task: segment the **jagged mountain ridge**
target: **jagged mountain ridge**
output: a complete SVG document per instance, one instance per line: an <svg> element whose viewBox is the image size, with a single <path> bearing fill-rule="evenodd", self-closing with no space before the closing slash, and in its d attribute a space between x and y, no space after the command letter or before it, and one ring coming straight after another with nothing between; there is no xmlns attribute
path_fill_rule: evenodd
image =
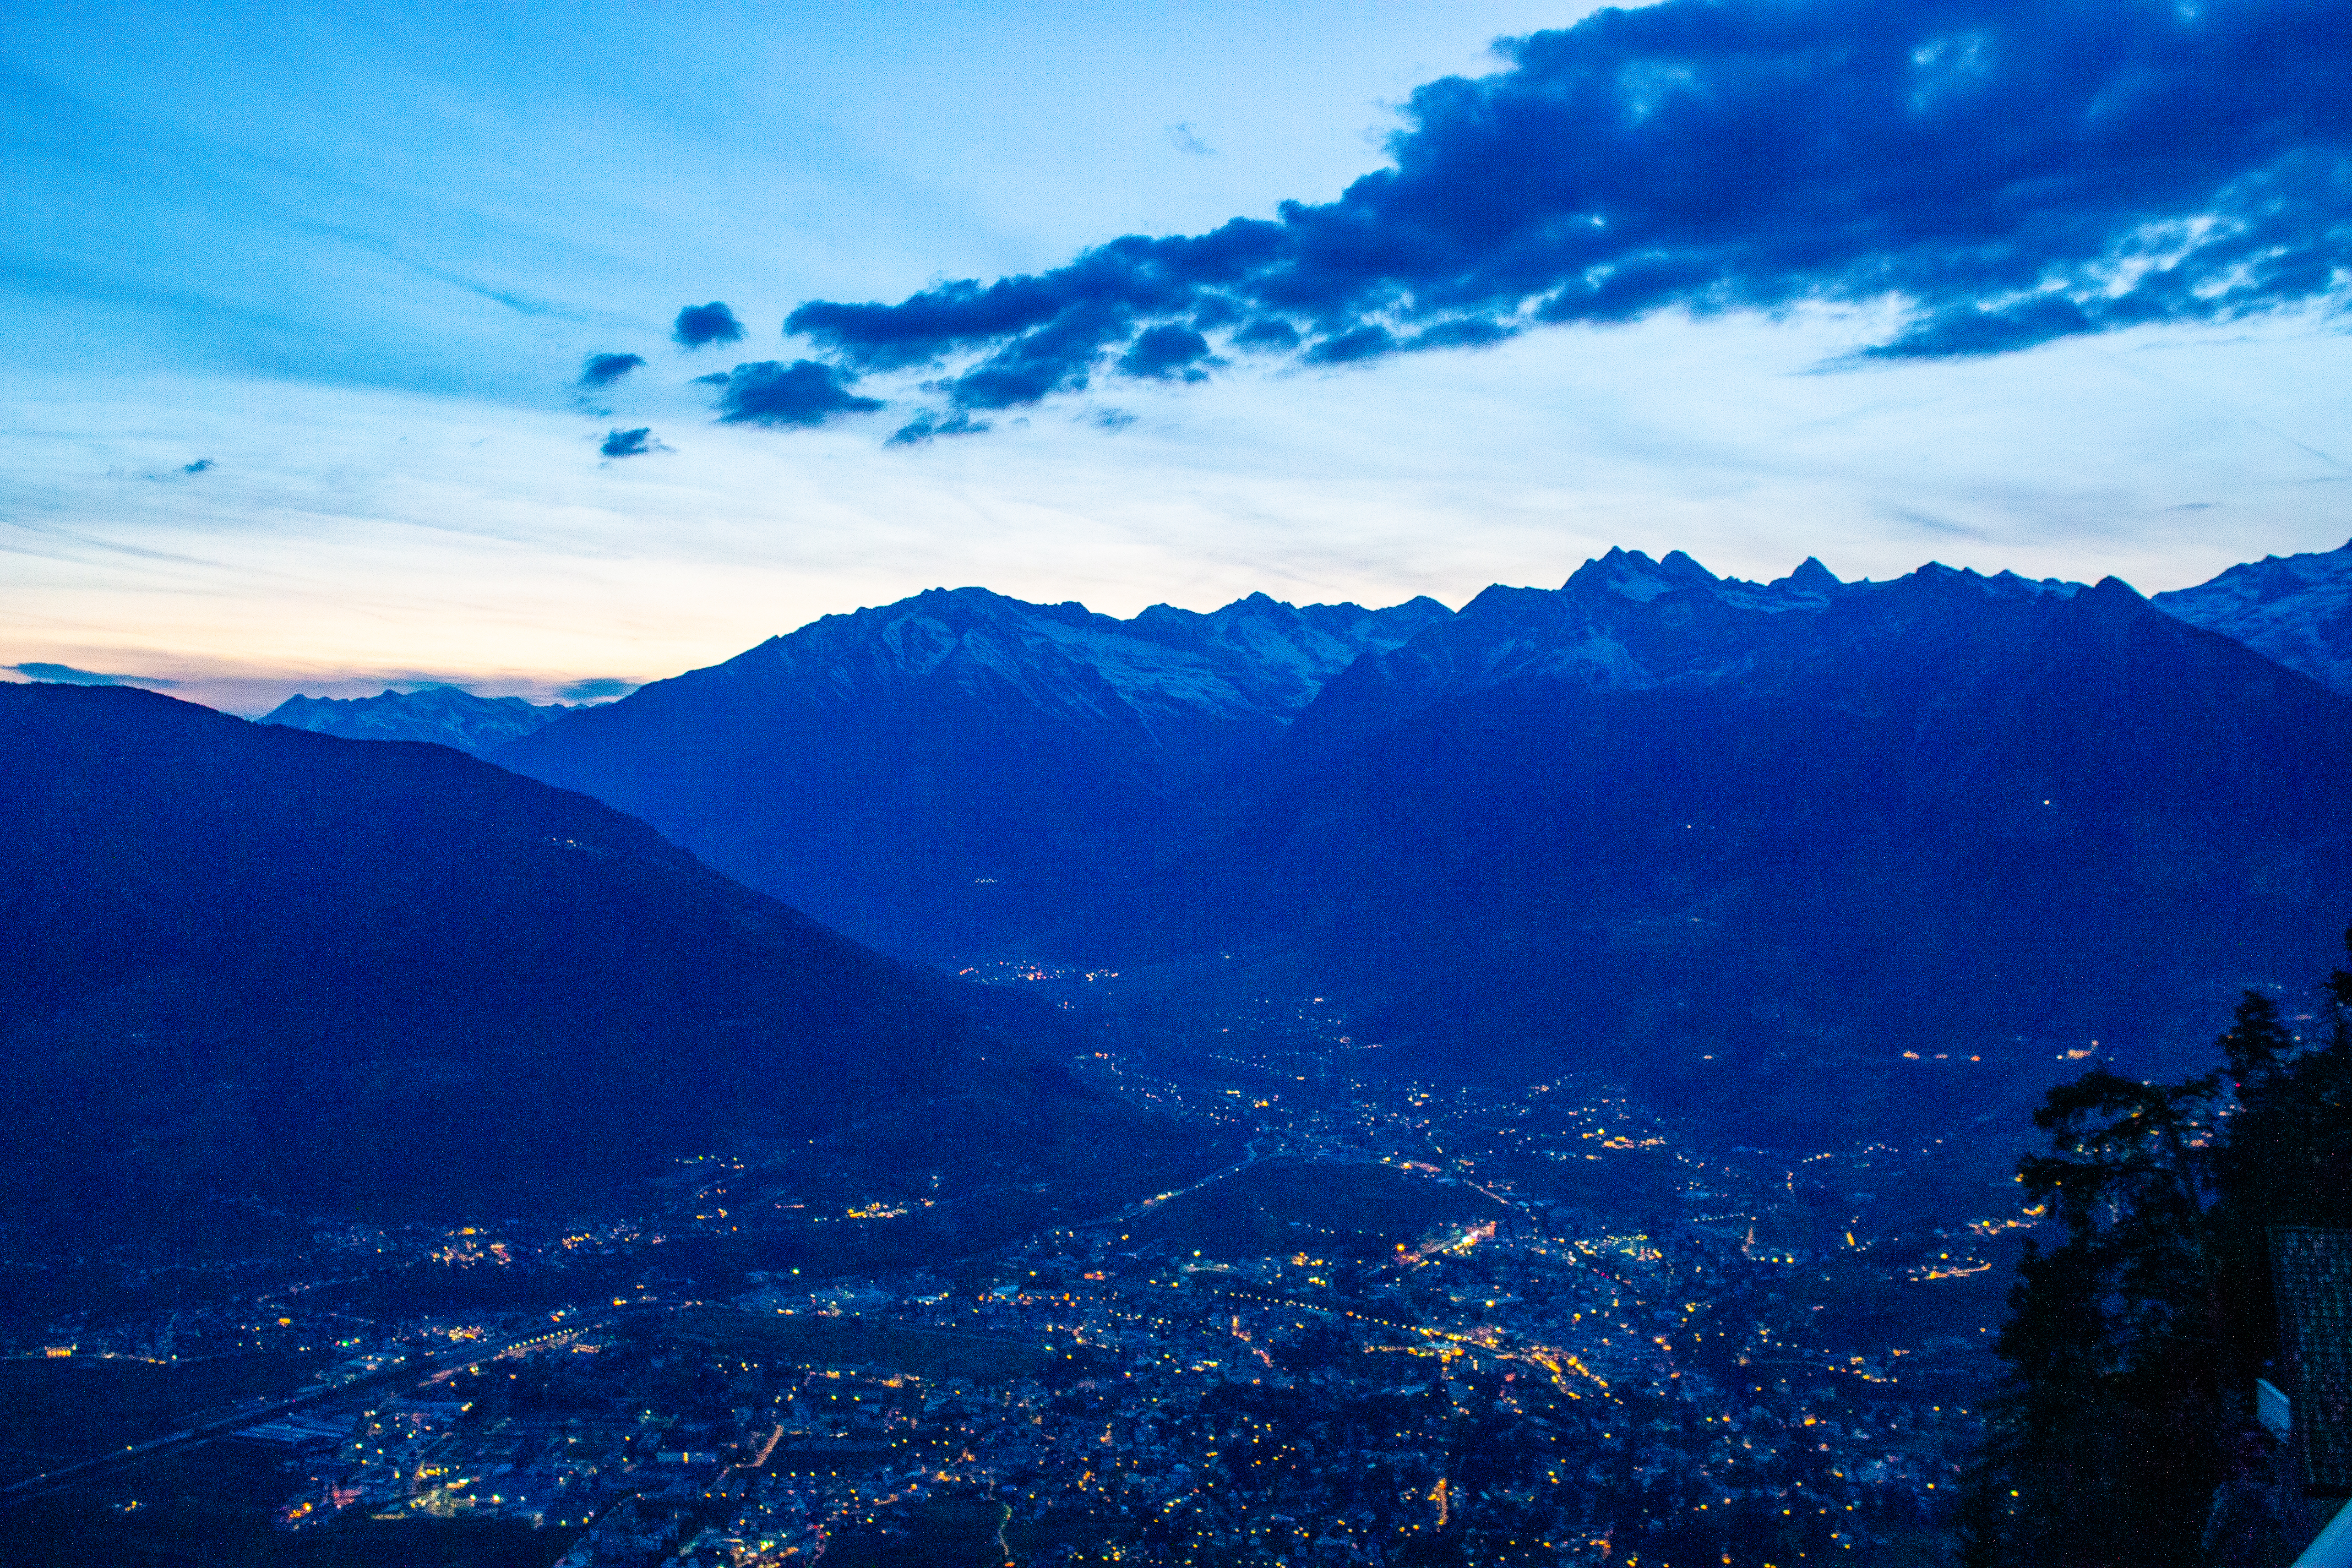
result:
<svg viewBox="0 0 2352 1568"><path fill-rule="evenodd" d="M1258 595L1206 616L1159 607L1128 622L961 589L827 621L532 736L587 736L587 760L758 863L814 862L919 956L977 939L1120 962L1232 952L1251 975L1340 992L1406 1061L1469 1075L1602 1066L1773 1125L1894 1123L1941 1112L1902 1085L1898 1050L1960 1044L2044 1061L2053 1043L2147 1048L2210 1032L2234 988L2324 968L2352 899L2352 704L2241 644L2155 610L2130 591L1925 568L1894 583L1842 584L1814 562L1769 584L1716 578L1685 556L1612 552L1555 590L1492 588L1464 609L1282 605ZM173 1179L247 1180L314 1194L352 1176L394 1190L436 1161L562 1170L583 1137L612 1161L813 1112L812 1080L848 1103L971 1089L963 1026L897 970L716 877L635 822L432 747L347 744L120 689L0 689L11 722L5 918L16 952L5 1023L22 1101L63 1111L17 1120L10 1168ZM778 945L845 976L866 1003L841 1013L778 965ZM757 1087L734 1085L745 1038L778 1043ZM32 702L107 703L47 727L21 719ZM1070 1087L1032 1061L1012 1076L1049 1100ZM463 818L457 841L418 833L419 811Z"/></svg>
<svg viewBox="0 0 2352 1568"><path fill-rule="evenodd" d="M563 721L514 748L518 764L592 791L625 778L646 814L752 880L804 874L821 850L834 906L881 912L864 931L901 952L1044 954L1134 964L1231 953L1264 984L1349 994L1365 1020L1441 1070L1538 1072L1572 1063L1684 1068L1711 1055L1769 1072L1738 1092L1782 1121L1836 1103L1833 1080L1880 1100L1874 1114L1924 1113L1857 1061L1961 1038L2030 1056L2093 1040L2147 1051L2209 1033L2237 987L2324 968L2352 901L2352 706L2274 660L2157 610L2131 590L1927 567L1894 582L1842 584L1816 561L1771 584L1717 578L1687 557L1612 551L1553 590L1498 587L1396 639L1373 638L1285 722L1226 670L1183 663L1180 680L1127 624L965 592L840 618L683 681L667 714L650 695ZM610 749L567 773L591 737Z"/></svg>
<svg viewBox="0 0 2352 1568"><path fill-rule="evenodd" d="M262 722L350 739L423 742L444 744L479 757L537 730L572 710L562 704L534 704L518 697L481 698L455 686L435 685L406 691L388 689L375 697L354 699L312 698L298 693L262 718Z"/></svg>
<svg viewBox="0 0 2352 1568"><path fill-rule="evenodd" d="M1310 752L1371 732L1422 707L1522 679L1555 679L1591 691L1633 691L1737 679L1773 651L1814 636L1817 620L1843 597L1887 592L1888 584L1843 583L1811 556L1787 577L1762 584L1716 576L1680 550L1655 562L1641 552L1614 549L1587 563L1557 591L1498 585L1485 590L1454 617L1393 649L1373 650L1328 684L1286 740L1292 752ZM2053 580L2032 581L2006 573L1988 578L1931 563L1921 572L1977 584L1992 597L2073 596L2082 586Z"/></svg>
<svg viewBox="0 0 2352 1568"><path fill-rule="evenodd" d="M2352 696L2352 542L2336 551L2276 556L2234 566L2200 585L2157 595L2152 603L2184 620L2232 637L2344 694Z"/></svg>
<svg viewBox="0 0 2352 1568"><path fill-rule="evenodd" d="M822 619L715 667L653 684L610 706L572 714L496 753L501 764L636 812L723 869L888 950L931 958L1030 931L1087 884L1138 873L1158 855L1171 823L1199 808L1200 795L1273 742L1329 678L1368 649L1398 646L1452 613L1426 598L1385 609L1282 604L1260 594L1205 615L1160 605L1126 622L1071 604L1041 606L971 588L929 591L893 605Z"/></svg>
<svg viewBox="0 0 2352 1568"><path fill-rule="evenodd" d="M2352 704L2239 644L2166 616L2115 579L2088 589L1929 568L1890 583L1851 584L1767 608L1748 587L1664 574L1631 556L1552 593L1508 591L1328 684L1216 843L1177 858L1091 927L1146 933L1151 957L1233 950L1263 965L1265 986L1303 983L1350 997L1361 1027L1437 1071L1518 1073L1638 1065L1651 1084L1782 1131L1935 1121L1940 1103L1905 1099L1900 1052L1964 1049L2030 1078L2063 1047L2161 1054L2210 1036L2237 990L2324 967L2352 905Z"/></svg>

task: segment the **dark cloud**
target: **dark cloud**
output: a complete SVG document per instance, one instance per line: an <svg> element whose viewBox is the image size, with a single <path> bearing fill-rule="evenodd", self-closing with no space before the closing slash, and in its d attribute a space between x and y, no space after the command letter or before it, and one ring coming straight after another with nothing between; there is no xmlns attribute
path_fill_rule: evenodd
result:
<svg viewBox="0 0 2352 1568"><path fill-rule="evenodd" d="M583 702L625 696L637 689L637 683L614 678L589 678L574 681L560 689L556 694L560 700L567 702Z"/></svg>
<svg viewBox="0 0 2352 1568"><path fill-rule="evenodd" d="M583 387L594 388L606 386L646 363L643 357L635 353L602 353L592 355L585 362L577 384Z"/></svg>
<svg viewBox="0 0 2352 1568"><path fill-rule="evenodd" d="M1395 351L1399 346L1397 339L1383 325L1373 322L1326 337L1307 348L1302 356L1309 363L1344 363L1377 357Z"/></svg>
<svg viewBox="0 0 2352 1568"><path fill-rule="evenodd" d="M1188 121L1167 126L1166 132L1171 143L1179 151L1188 155L1199 157L1213 157L1217 155L1215 150L1203 142L1194 131L1192 124Z"/></svg>
<svg viewBox="0 0 2352 1568"><path fill-rule="evenodd" d="M2338 0L1669 0L1498 45L1508 68L1479 79L1447 78L1414 90L1384 167L1324 205L1284 204L1273 220L1237 218L1205 235L1115 239L1048 273L946 283L893 304L810 301L786 321L854 373L940 365L955 409L998 409L1085 387L1104 364L1145 378L1199 372L1218 353L1260 353L1321 365L1496 342L1541 323L1618 323L1672 308L1700 313L1894 300L1906 314L1893 339L1867 352L1890 358L1988 354L2140 323L2221 320L2342 295L2352 258L2352 13Z"/></svg>
<svg viewBox="0 0 2352 1568"><path fill-rule="evenodd" d="M177 683L168 679L126 675L98 673L58 663L28 662L4 667L33 681L92 686L128 686L161 689L175 689Z"/></svg>
<svg viewBox="0 0 2352 1568"><path fill-rule="evenodd" d="M929 441L936 437L980 434L992 428L988 422L972 420L967 411L956 410L943 416L931 410L923 410L889 437L887 445L910 446Z"/></svg>
<svg viewBox="0 0 2352 1568"><path fill-rule="evenodd" d="M1297 349L1302 341L1299 331L1288 321L1274 318L1260 318L1246 322L1234 331L1231 341L1235 347L1246 350L1284 352Z"/></svg>
<svg viewBox="0 0 2352 1568"><path fill-rule="evenodd" d="M181 467L180 472L185 475L196 475L209 471L217 466L211 458L200 458Z"/></svg>
<svg viewBox="0 0 2352 1568"><path fill-rule="evenodd" d="M610 431L600 446L600 454L606 458L616 458L646 454L661 448L652 439L649 426L625 430L616 428Z"/></svg>
<svg viewBox="0 0 2352 1568"><path fill-rule="evenodd" d="M681 347L690 350L712 343L724 344L738 342L744 336L744 330L725 303L714 301L701 306L691 306L681 309L674 322L673 338Z"/></svg>
<svg viewBox="0 0 2352 1568"><path fill-rule="evenodd" d="M722 422L814 426L837 415L876 411L884 406L882 401L852 394L845 380L833 366L802 359L788 365L773 361L738 364L727 377L718 397Z"/></svg>
<svg viewBox="0 0 2352 1568"><path fill-rule="evenodd" d="M1202 363L1210 360L1210 349L1206 338L1189 327L1169 324L1146 329L1139 334L1118 363L1119 371L1130 376L1165 379L1179 376L1190 381L1204 378Z"/></svg>
<svg viewBox="0 0 2352 1568"><path fill-rule="evenodd" d="M1106 407L1096 411L1089 421L1104 431L1115 432L1125 428L1136 423L1137 416L1126 410L1115 407Z"/></svg>

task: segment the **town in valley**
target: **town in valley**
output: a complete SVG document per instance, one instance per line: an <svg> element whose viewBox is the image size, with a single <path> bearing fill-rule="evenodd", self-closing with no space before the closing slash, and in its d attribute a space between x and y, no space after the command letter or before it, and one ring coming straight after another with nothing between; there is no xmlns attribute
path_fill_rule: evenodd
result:
<svg viewBox="0 0 2352 1568"><path fill-rule="evenodd" d="M171 1561L170 1540L245 1541L251 1562L297 1562L328 1540L350 1561L493 1561L570 1567L790 1563L1769 1563L1934 1561L1989 1389L2007 1267L2036 1223L1996 1159L1935 1142L1802 1150L1716 1144L1644 1102L1638 1085L1567 1079L1506 1088L1392 1077L1334 1005L1255 998L1169 1034L1107 1022L1077 1068L1090 1082L1190 1131L1198 1155L1157 1190L1095 1213L1025 1211L951 1160L874 1191L792 1151L720 1151L682 1161L625 1211L557 1219L474 1215L459 1225L272 1216L285 1248L152 1270L95 1248L63 1282L22 1260L5 1374L27 1423L8 1435L0 1540L58 1563ZM966 976L1092 1006L1119 978L1025 963L982 965ZM998 1217L961 1253L951 1215L984 1208Z"/></svg>

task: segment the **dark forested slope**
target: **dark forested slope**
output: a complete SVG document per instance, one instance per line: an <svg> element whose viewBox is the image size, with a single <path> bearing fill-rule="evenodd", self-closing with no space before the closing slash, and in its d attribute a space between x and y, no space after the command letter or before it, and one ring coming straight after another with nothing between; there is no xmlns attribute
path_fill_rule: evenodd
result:
<svg viewBox="0 0 2352 1568"><path fill-rule="evenodd" d="M928 1118L935 1137L975 1131L1042 1098L1086 1097L1042 1058L971 1022L943 982L908 971L718 875L630 816L437 746L347 741L243 721L131 689L0 686L0 929L7 932L0 999L10 1102L0 1173L18 1204L40 1199L120 1215L209 1190L324 1208L579 1197L687 1154L746 1138L803 1142L859 1121Z"/></svg>
<svg viewBox="0 0 2352 1568"><path fill-rule="evenodd" d="M2238 987L2308 969L2328 952L2352 886L2352 703L2233 642L2159 614L2120 582L2081 590L1928 569L1887 584L1721 584L1697 572L1677 583L1643 563L1631 591L1592 568L1558 594L1497 589L1396 651L1362 659L1296 721L1255 798L1214 847L1172 864L1132 907L1163 950L1258 952L1363 1003L1362 1022L1469 1071L1601 1064L1717 1076L1732 1102L1866 1127L1899 1085L1846 1069L1857 1058L1900 1066L1902 1050L2052 1058L2057 1050L2185 1045Z"/></svg>

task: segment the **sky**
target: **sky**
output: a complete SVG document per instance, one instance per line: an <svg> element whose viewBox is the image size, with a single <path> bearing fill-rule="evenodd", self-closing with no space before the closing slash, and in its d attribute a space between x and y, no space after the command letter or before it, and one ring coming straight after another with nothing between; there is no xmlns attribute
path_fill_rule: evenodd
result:
<svg viewBox="0 0 2352 1568"><path fill-rule="evenodd" d="M1925 563L2178 588L2243 560L2342 545L2352 521L2352 1L1669 0L1622 12L1508 0L1369 3L354 5L25 4L0 38L0 301L14 371L0 381L0 667L18 677L113 676L251 714L295 691L348 696L429 682L579 701L720 659L819 616L965 584L1127 616L1154 602L1466 600L1489 583L1552 585L1609 546L1687 552L1720 574L1775 578L1813 555L1844 577L1890 577Z"/></svg>

